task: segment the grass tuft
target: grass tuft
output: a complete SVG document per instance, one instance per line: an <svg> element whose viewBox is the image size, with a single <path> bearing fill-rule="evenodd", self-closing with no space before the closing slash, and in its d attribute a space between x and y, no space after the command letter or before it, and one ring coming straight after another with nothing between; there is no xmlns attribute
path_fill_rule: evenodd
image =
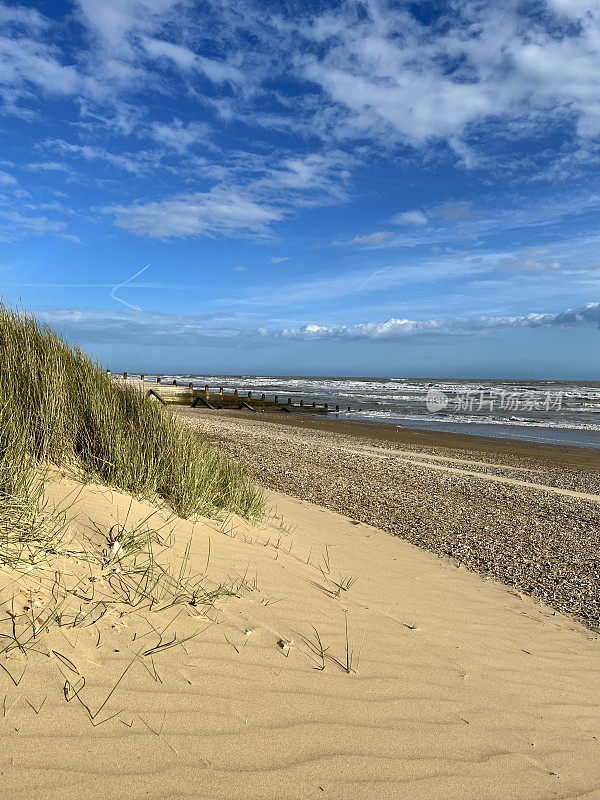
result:
<svg viewBox="0 0 600 800"><path fill-rule="evenodd" d="M88 477L137 495L151 498L162 497L181 517L196 514L213 515L222 510L252 518L262 515L264 503L261 493L251 483L240 468L185 429L167 412L135 387L114 382L77 347L71 348L51 328L39 325L31 315L0 306L0 497L4 498L5 514L11 503L22 505L35 496L39 465L50 463L57 465L78 464Z"/></svg>

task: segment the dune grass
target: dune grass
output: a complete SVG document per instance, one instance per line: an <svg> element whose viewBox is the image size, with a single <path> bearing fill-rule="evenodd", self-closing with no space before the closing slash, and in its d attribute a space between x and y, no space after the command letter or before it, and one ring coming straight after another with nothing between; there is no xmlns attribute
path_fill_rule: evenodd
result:
<svg viewBox="0 0 600 800"><path fill-rule="evenodd" d="M106 714L105 706L134 660L151 662L146 669L159 680L152 656L185 645L212 624L206 613L220 601L248 590L245 579L213 582L205 571L193 573L190 564L191 539L181 555L172 535L161 535L172 517L152 511L143 521L129 524L129 517L107 529L94 523L90 531L75 533L69 520L70 508L47 508L44 498L44 475L50 465L74 468L77 475L152 500L163 499L179 516L210 515L233 512L252 519L263 515L264 499L240 468L179 423L171 412L133 386L112 380L78 348L70 348L54 331L38 324L32 316L0 305L0 676L8 677L18 692L33 654L53 660L64 682L63 692L66 703L76 699L95 727L115 717L121 712ZM58 630L73 648L64 630L94 627L96 649L111 640L116 623L134 613L141 613L153 634L141 647L102 703L92 711L85 677L70 657L51 648ZM149 614L164 617L155 625L149 619ZM37 708L25 698L37 716L45 700ZM158 529L149 523L162 520ZM2 716L7 714L5 694Z"/></svg>
<svg viewBox="0 0 600 800"><path fill-rule="evenodd" d="M134 387L115 383L77 347L71 349L53 330L38 324L31 315L0 306L0 492L5 509L13 502L20 507L27 498L34 498L38 487L39 465L79 465L90 478L140 496L164 499L180 517L195 514L213 515L221 511L233 512L250 518L262 515L264 502L260 491L253 486L240 467L219 454Z"/></svg>

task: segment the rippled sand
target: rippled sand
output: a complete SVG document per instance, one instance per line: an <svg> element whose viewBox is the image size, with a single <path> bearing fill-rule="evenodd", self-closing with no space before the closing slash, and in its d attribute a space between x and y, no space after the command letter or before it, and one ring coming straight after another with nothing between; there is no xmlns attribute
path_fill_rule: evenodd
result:
<svg viewBox="0 0 600 800"><path fill-rule="evenodd" d="M568 617L376 529L311 504L271 492L274 516L267 525L253 527L242 521L192 523L171 520L177 558L191 537L191 563L197 571L205 571L210 540L209 574L216 581L242 576L245 589L202 616L202 609L116 615L86 628L51 630L28 657L25 674L18 687L0 673L4 712L0 716L0 797L174 797L531 798L600 796L600 710L598 642L593 634ZM82 489L70 513L75 530L93 537L127 515L130 497L93 486ZM98 708L116 685L94 727L81 706L63 694L65 665L52 656L52 649L68 657L86 681L81 694L92 709ZM163 639L203 631L189 641L148 658L140 655L169 623ZM79 487L64 478L49 488L53 502ZM146 503L133 501L129 522L153 512ZM4 664L13 671L24 662L18 653Z"/></svg>

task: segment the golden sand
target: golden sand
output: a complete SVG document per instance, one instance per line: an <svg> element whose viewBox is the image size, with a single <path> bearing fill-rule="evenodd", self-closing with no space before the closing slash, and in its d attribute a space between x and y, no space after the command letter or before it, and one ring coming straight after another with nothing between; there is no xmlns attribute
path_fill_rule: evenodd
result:
<svg viewBox="0 0 600 800"><path fill-rule="evenodd" d="M26 656L16 648L1 663L20 679L16 687L6 673L0 674L0 797L139 798L187 797L318 798L531 798L600 796L600 665L597 637L567 616L376 529L311 504L271 492L276 515L266 525L252 526L242 520L189 522L171 519L161 531L175 536L169 552L175 563L191 539L191 571L208 571L212 580L237 586L236 595L217 601L214 607L179 606L161 611L113 609L95 624L43 630ZM156 511L150 505L95 485L81 487L64 477L48 486L48 497L55 503L79 493L69 512L74 536L94 542L127 517L128 526ZM159 642L178 641L197 632L193 639L147 656ZM169 516L160 511L150 522L158 527Z"/></svg>

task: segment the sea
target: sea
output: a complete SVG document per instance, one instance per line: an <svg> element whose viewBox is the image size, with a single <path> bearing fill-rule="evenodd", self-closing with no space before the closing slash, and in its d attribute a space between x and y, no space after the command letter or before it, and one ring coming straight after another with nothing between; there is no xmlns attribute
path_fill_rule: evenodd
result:
<svg viewBox="0 0 600 800"><path fill-rule="evenodd" d="M213 389L248 391L278 395L286 401L289 396L295 404L302 398L307 402L328 403L330 408L350 406L351 411L329 412L332 418L360 420L412 428L539 442L550 444L600 448L600 381L554 381L417 379L397 377L377 378L193 374L161 374L164 382L193 383L198 389L208 385Z"/></svg>

